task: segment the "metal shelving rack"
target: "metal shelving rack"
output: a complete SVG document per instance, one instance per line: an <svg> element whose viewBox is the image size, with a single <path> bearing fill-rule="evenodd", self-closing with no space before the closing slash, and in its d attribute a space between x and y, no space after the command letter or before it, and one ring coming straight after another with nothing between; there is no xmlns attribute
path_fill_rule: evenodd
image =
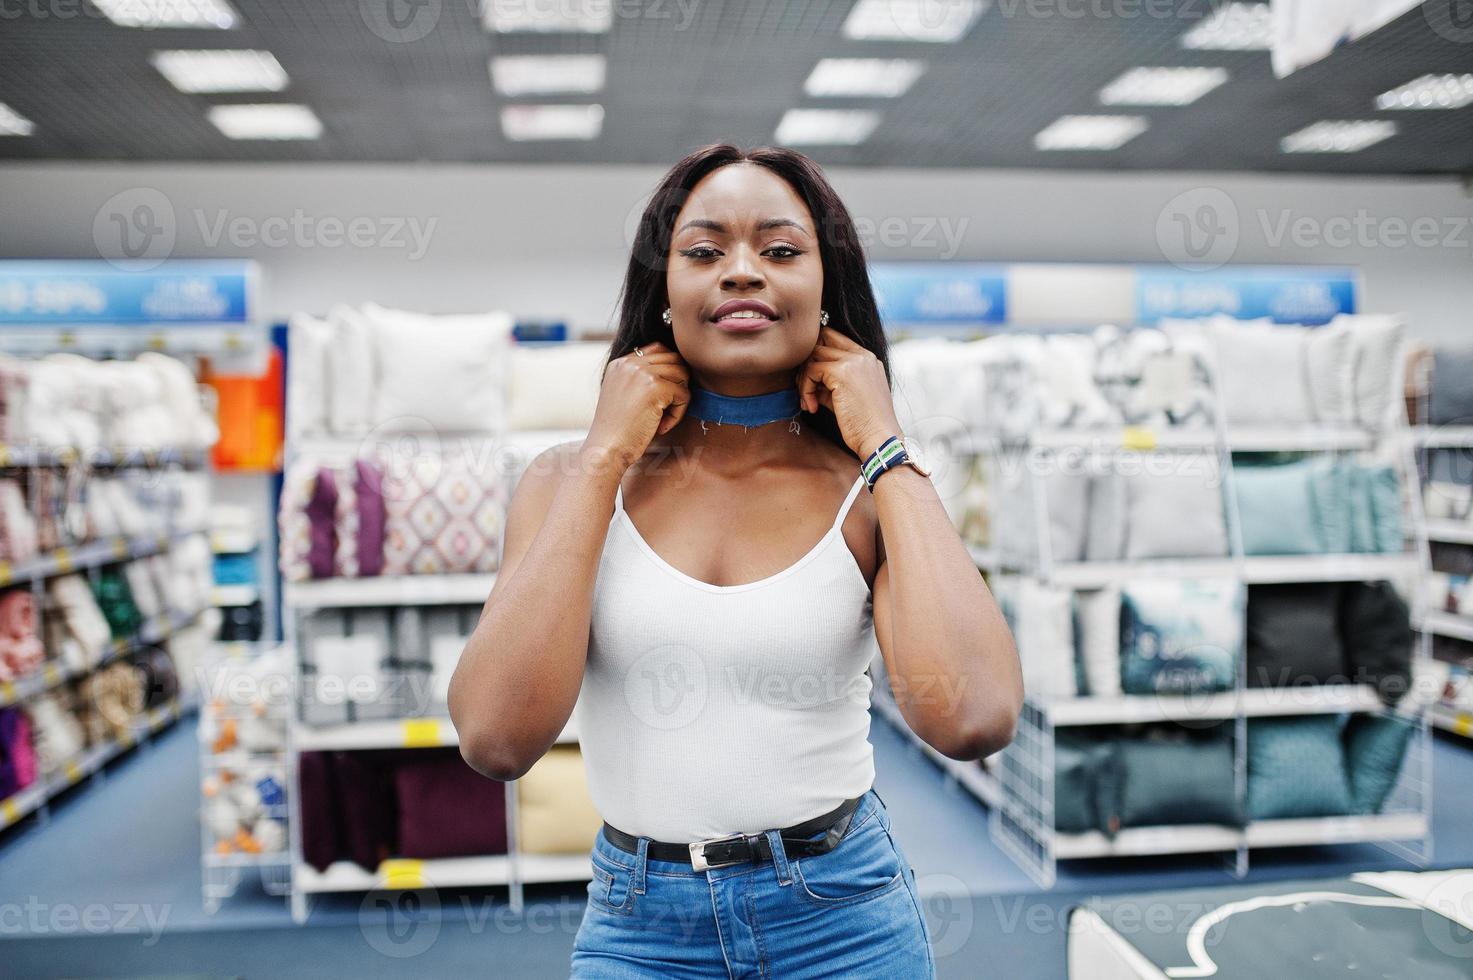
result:
<svg viewBox="0 0 1473 980"><path fill-rule="evenodd" d="M1427 717L1422 718L1396 788L1381 814L1253 822L1242 828L1196 825L1127 828L1108 840L1102 833L1064 834L1054 828L1054 741L1057 728L1150 722L1219 720L1233 725L1236 793L1246 799L1246 720L1254 717L1383 710L1373 689L1356 685L1279 690L1247 688L1244 656L1235 689L1210 695L1129 695L1048 700L1028 694L1013 744L990 760L990 770L940 757L935 760L989 806L992 839L1044 888L1054 885L1058 860L1177 853L1227 852L1235 875L1245 875L1253 848L1374 841L1418 864L1430 860L1431 756ZM1403 526L1411 547L1401 553L1298 556L1245 556L1233 483L1234 452L1352 453L1382 449L1395 452L1404 490L1416 478L1415 460L1407 449L1405 421L1378 431L1347 427L1229 428L1218 410L1214 426L1191 429L1086 429L1037 432L1022 440L1007 441L982 430L950 443L951 453L987 457L993 533L1007 516L998 512L998 459L1012 462L1068 452L1112 459L1123 453L1206 453L1214 460L1222 479L1230 555L1225 558L1079 562L1055 562L1050 553L1049 506L1043 480L1029 479L1037 557L1030 567L1007 567L996 548L972 549L974 560L990 577L1012 571L1067 590L1101 588L1132 579L1160 577L1222 577L1248 584L1390 579L1405 583L1418 579L1428 560L1427 529L1419 495L1408 494ZM918 741L877 684L876 707L912 740ZM1425 637L1414 649L1414 662L1431 657ZM1413 587L1409 599L1415 614L1422 590Z"/></svg>

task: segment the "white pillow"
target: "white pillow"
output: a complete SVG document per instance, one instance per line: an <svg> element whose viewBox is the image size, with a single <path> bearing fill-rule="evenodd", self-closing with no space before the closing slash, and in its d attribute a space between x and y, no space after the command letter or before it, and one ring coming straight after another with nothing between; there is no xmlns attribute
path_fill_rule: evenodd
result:
<svg viewBox="0 0 1473 980"><path fill-rule="evenodd" d="M362 435L373 425L374 398L377 385L376 356L372 324L358 311L341 304L330 310L329 319L333 328L332 350L327 362L327 404L329 428L337 435Z"/></svg>
<svg viewBox="0 0 1473 980"><path fill-rule="evenodd" d="M601 388L601 373L610 351L608 344L572 342L544 345L512 345L508 385L507 428L511 430L557 429L586 431L592 423Z"/></svg>
<svg viewBox="0 0 1473 980"><path fill-rule="evenodd" d="M1055 334L1044 337L1036 367L1037 378L1041 393L1041 423L1048 428L1083 428L1109 425L1114 416L1111 407L1095 384L1094 375L1096 352L1094 338L1083 334Z"/></svg>
<svg viewBox="0 0 1473 980"><path fill-rule="evenodd" d="M1125 478L1127 512L1125 520L1126 534L1124 558L1130 560L1227 556L1228 552L1225 518L1220 488L1211 482L1205 465L1167 471L1159 468ZM1199 457L1191 454L1174 457L1182 468Z"/></svg>
<svg viewBox="0 0 1473 980"><path fill-rule="evenodd" d="M1025 577L1018 582L1016 597L1016 640L1020 655L1026 692L1045 699L1072 698L1078 695L1074 666L1074 647L1072 593Z"/></svg>
<svg viewBox="0 0 1473 980"><path fill-rule="evenodd" d="M1307 384L1308 364L1303 328L1253 324L1221 318L1212 322L1212 332L1216 345L1219 385L1226 420L1233 425L1290 425L1314 422L1316 415Z"/></svg>
<svg viewBox="0 0 1473 980"><path fill-rule="evenodd" d="M286 390L286 425L291 435L320 435L328 432L330 395L328 363L333 350L334 326L328 322L304 313L293 314L289 321Z"/></svg>
<svg viewBox="0 0 1473 980"><path fill-rule="evenodd" d="M1350 331L1342 324L1333 324L1318 328L1303 328L1306 332L1306 356L1307 382L1317 421L1337 426L1354 422L1354 405L1352 342Z"/></svg>
<svg viewBox="0 0 1473 980"><path fill-rule="evenodd" d="M1373 431L1382 429L1398 410L1402 384L1402 359L1407 324L1403 317L1394 315L1341 315L1333 320L1331 326L1343 326L1350 331L1353 386L1354 423Z"/></svg>
<svg viewBox="0 0 1473 980"><path fill-rule="evenodd" d="M1119 647L1119 631L1121 600L1118 588L1111 588L1076 593L1078 646L1090 697L1112 697L1121 695Z"/></svg>
<svg viewBox="0 0 1473 980"><path fill-rule="evenodd" d="M513 318L505 312L464 315L430 315L387 309L368 302L361 310L370 327L377 358L377 386L372 417L373 424L391 429L418 429L427 426L439 432L496 432L502 428L505 371L512 341Z"/></svg>

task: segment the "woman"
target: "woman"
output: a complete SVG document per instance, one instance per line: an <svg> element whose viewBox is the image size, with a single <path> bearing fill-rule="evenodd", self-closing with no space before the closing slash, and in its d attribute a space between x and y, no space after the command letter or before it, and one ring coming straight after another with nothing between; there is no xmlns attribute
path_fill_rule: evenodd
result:
<svg viewBox="0 0 1473 980"><path fill-rule="evenodd" d="M574 712L593 799L605 821L592 853L593 875L571 965L577 977L927 977L935 974L912 872L891 835L889 815L872 788L868 667L876 640L905 719L923 739L953 759L980 759L1010 741L1023 698L1019 665L1008 629L926 475L897 458L886 344L851 217L813 161L790 150L709 145L678 163L662 180L644 213L625 279L619 323L588 437L542 453L519 483L509 507L501 572L451 683L450 708L466 761L492 779L517 779L547 751Z"/></svg>

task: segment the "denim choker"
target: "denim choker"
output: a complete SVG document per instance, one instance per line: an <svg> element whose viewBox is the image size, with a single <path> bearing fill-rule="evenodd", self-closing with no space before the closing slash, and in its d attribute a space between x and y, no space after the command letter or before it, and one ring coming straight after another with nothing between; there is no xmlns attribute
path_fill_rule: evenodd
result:
<svg viewBox="0 0 1473 980"><path fill-rule="evenodd" d="M750 396L727 396L690 384L691 397L685 414L703 421L713 421L719 424L734 424L750 427L788 419L796 420L800 412L800 401L797 386L792 386L773 392Z"/></svg>

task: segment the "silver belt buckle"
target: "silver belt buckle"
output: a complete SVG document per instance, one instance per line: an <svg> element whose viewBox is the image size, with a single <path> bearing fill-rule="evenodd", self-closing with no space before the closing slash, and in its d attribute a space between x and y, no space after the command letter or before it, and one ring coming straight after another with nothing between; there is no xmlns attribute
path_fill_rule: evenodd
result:
<svg viewBox="0 0 1473 980"><path fill-rule="evenodd" d="M714 844L738 842L744 840L746 835L740 834L726 836L690 843L688 847L690 853L693 869L697 871L707 871L711 866L707 861L704 854L705 847ZM725 862L716 866L726 866Z"/></svg>

